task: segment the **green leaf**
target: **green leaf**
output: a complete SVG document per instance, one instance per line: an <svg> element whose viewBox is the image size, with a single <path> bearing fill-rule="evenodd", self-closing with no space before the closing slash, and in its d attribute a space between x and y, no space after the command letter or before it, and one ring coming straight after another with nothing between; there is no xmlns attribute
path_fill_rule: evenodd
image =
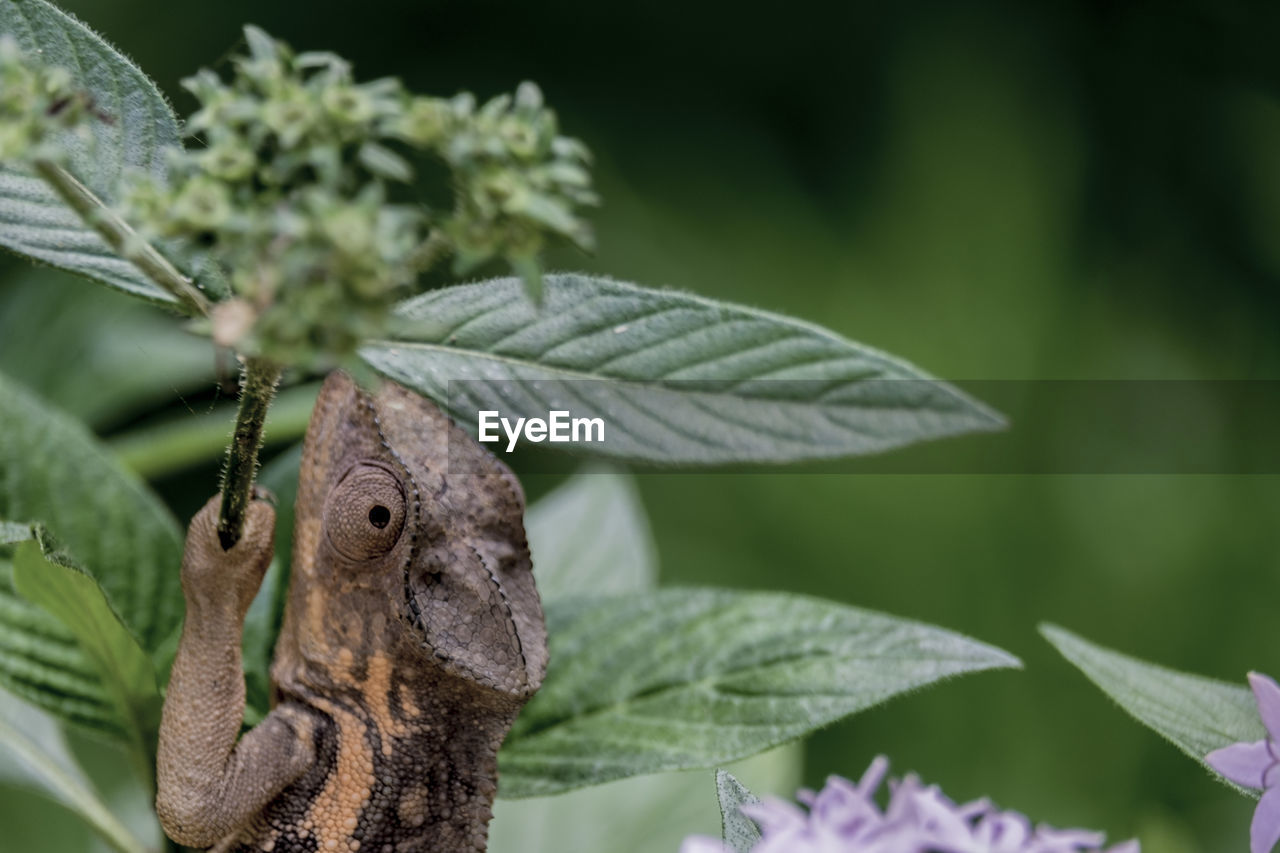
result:
<svg viewBox="0 0 1280 853"><path fill-rule="evenodd" d="M42 542L27 540L16 547L13 564L13 583L18 593L58 619L69 631L92 666L102 692L108 697L118 722L139 758L140 766L149 768L153 761L153 747L160 717L161 701L151 660L114 612L96 581L62 554L48 552Z"/></svg>
<svg viewBox="0 0 1280 853"><path fill-rule="evenodd" d="M495 805L487 853L596 853L621 849L631 853L677 853L683 839L692 834L714 835L719 821L718 808L705 770L634 777L549 797L516 800L500 799ZM733 772L758 780L763 789L790 797L801 781L802 745L794 744L733 764Z"/></svg>
<svg viewBox="0 0 1280 853"><path fill-rule="evenodd" d="M75 724L115 739L124 739L126 735L90 660L69 629L55 617L18 594L14 586L12 560L0 552L0 685L17 695Z"/></svg>
<svg viewBox="0 0 1280 853"><path fill-rule="evenodd" d="M101 200L110 205L117 199L118 183L127 170L138 170L163 181L167 172L167 151L180 145L177 119L156 86L133 64L82 23L43 0L0 0L0 33L11 35L29 55L38 55L48 64L69 70L76 85L91 95L96 111L110 119L90 121L91 134L87 142L71 133L61 139L68 156L66 167ZM117 256L44 181L31 172L7 167L0 168L0 246L158 303L174 304L175 298L149 280L130 263Z"/></svg>
<svg viewBox="0 0 1280 853"><path fill-rule="evenodd" d="M545 603L572 595L619 594L649 590L655 586L657 573L656 558L647 520L631 477L601 468L579 473L529 507L524 518L539 592Z"/></svg>
<svg viewBox="0 0 1280 853"><path fill-rule="evenodd" d="M179 573L183 542L179 526L159 499L134 475L124 470L81 424L43 403L15 382L0 374L0 491L0 518L39 522L48 526L79 563L99 582L111 604L146 650L153 652L178 625L182 612Z"/></svg>
<svg viewBox="0 0 1280 853"><path fill-rule="evenodd" d="M804 596L719 590L672 589L610 598L581 598L553 603L547 609L551 664L544 684L519 717L500 754L501 794L508 797L539 796L643 773L711 767L763 751L907 691L962 673L1021 665L1007 653L942 629Z"/></svg>
<svg viewBox="0 0 1280 853"><path fill-rule="evenodd" d="M115 424L128 420L149 406L168 402L180 394L212 385L215 364L212 342L187 333L165 312L103 288L86 288L81 280L49 269L34 269L6 281L0 296L0 369L18 377L45 400L92 425Z"/></svg>
<svg viewBox="0 0 1280 853"><path fill-rule="evenodd" d="M54 718L0 689L0 783L29 788L42 792L84 820L114 849L123 853L143 853L147 848L112 813L100 799L71 753L64 734Z"/></svg>
<svg viewBox="0 0 1280 853"><path fill-rule="evenodd" d="M1133 717L1167 739L1189 756L1206 767L1220 780L1253 797L1257 794L1227 782L1205 763L1204 758L1208 753L1236 742L1258 740L1266 736L1253 695L1247 687L1160 667L1092 644L1062 628L1047 624L1040 627L1041 634L1065 657Z"/></svg>
<svg viewBox="0 0 1280 853"><path fill-rule="evenodd" d="M478 410L496 410L506 417L546 417L550 410L567 409L576 417L602 417L606 423L605 442L562 445L577 452L664 463L778 462L874 453L918 441L1003 427L1002 417L946 383L934 379L906 363L811 324L749 308L582 275L546 275L544 304L537 308L525 297L519 279L507 278L430 292L398 306L394 340L376 341L361 349L361 356L377 370L444 404L465 425L475 428Z"/></svg>
<svg viewBox="0 0 1280 853"><path fill-rule="evenodd" d="M739 810L742 805L756 803L760 800L731 774L724 770L716 770L716 788L722 816L722 838L728 846L738 853L749 853L761 839L761 834L756 824Z"/></svg>

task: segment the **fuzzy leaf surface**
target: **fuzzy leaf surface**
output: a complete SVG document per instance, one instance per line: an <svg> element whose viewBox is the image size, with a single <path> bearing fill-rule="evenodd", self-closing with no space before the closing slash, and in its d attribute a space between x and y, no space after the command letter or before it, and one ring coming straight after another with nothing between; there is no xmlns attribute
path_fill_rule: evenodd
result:
<svg viewBox="0 0 1280 853"><path fill-rule="evenodd" d="M1247 687L1161 667L1093 644L1055 625L1043 625L1040 632L1063 656L1134 718L1164 737L1223 781L1243 792L1249 792L1222 779L1203 759L1208 753L1236 742L1258 740L1266 736L1253 694Z"/></svg>
<svg viewBox="0 0 1280 853"><path fill-rule="evenodd" d="M116 719L129 742L148 767L153 759L152 749L159 724L161 701L151 660L112 609L97 582L63 555L45 552L43 543L32 539L16 546L13 563L13 582L19 595L51 614L69 631L97 676L97 684L108 698Z"/></svg>
<svg viewBox="0 0 1280 853"><path fill-rule="evenodd" d="M0 686L62 719L115 740L125 740L128 735L94 664L69 628L56 617L18 593L14 583L14 568L10 549L0 549Z"/></svg>
<svg viewBox="0 0 1280 853"><path fill-rule="evenodd" d="M574 452L663 464L769 463L869 454L924 440L1003 428L1003 418L957 389L900 360L813 325L771 313L673 291L654 290L599 277L563 274L546 276L542 306L527 300L518 278L499 279L433 291L398 306L393 339L371 342L360 353L372 367L443 404L468 428L475 429L479 410L494 410L506 417L542 417L556 409L605 420L604 442L571 444Z"/></svg>
<svg viewBox="0 0 1280 853"><path fill-rule="evenodd" d="M167 173L166 150L180 146L178 123L165 98L140 69L80 21L43 0L0 0L0 33L12 36L28 56L38 56L46 65L63 67L70 73L77 88L90 94L97 112L108 120L91 120L88 139L67 132L58 140L67 155L66 168L108 206L117 200L120 180L128 171L137 170L163 180ZM0 165L0 246L157 303L173 304L175 299L115 253L43 180L31 172Z"/></svg>
<svg viewBox="0 0 1280 853"><path fill-rule="evenodd" d="M551 665L541 690L523 710L500 753L501 794L508 797L540 796L638 774L711 767L761 752L900 694L959 674L1019 665L1018 660L1000 650L943 629L804 596L705 589L672 589L606 598L579 598L551 603L547 610Z"/></svg>
<svg viewBox="0 0 1280 853"><path fill-rule="evenodd" d="M0 519L45 524L74 558L101 586L112 607L147 651L152 653L179 624L182 612L179 572L183 543L182 533L168 509L137 476L125 470L81 423L49 406L14 381L0 374Z"/></svg>

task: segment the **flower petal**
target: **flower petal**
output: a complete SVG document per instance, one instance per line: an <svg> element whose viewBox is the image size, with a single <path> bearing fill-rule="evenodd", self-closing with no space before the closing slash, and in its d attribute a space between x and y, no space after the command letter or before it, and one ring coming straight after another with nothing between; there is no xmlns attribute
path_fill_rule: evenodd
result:
<svg viewBox="0 0 1280 853"><path fill-rule="evenodd" d="M771 796L755 803L745 803L739 806L739 811L758 824L762 832L766 837L776 833L800 831L808 828L809 822L808 815L793 804Z"/></svg>
<svg viewBox="0 0 1280 853"><path fill-rule="evenodd" d="M1239 785L1254 788L1263 788L1263 775L1275 761L1268 748L1266 739L1250 743L1239 743L1211 752L1205 757L1205 761L1222 776Z"/></svg>
<svg viewBox="0 0 1280 853"><path fill-rule="evenodd" d="M1106 849L1105 853L1140 853L1140 847L1139 843L1136 839L1132 839L1115 845Z"/></svg>
<svg viewBox="0 0 1280 853"><path fill-rule="evenodd" d="M1255 696L1261 718L1270 735L1275 739L1280 740L1280 684L1268 676L1250 671L1248 678L1251 687Z"/></svg>
<svg viewBox="0 0 1280 853"><path fill-rule="evenodd" d="M1251 853L1269 853L1280 838L1280 788L1273 788L1264 794L1258 804L1251 825Z"/></svg>
<svg viewBox="0 0 1280 853"><path fill-rule="evenodd" d="M720 840L705 836L690 836L685 838L678 853L734 853L731 849Z"/></svg>

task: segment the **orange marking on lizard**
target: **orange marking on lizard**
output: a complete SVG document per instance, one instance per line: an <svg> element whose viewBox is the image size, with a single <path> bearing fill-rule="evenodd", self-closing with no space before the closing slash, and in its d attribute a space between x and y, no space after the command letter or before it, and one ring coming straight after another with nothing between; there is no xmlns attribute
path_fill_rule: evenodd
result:
<svg viewBox="0 0 1280 853"><path fill-rule="evenodd" d="M338 749L332 773L307 812L306 823L321 852L354 850L350 845L357 842L351 837L372 795L375 782L374 757L367 740L367 726L360 718L333 703L314 697L314 706L330 715L337 726Z"/></svg>
<svg viewBox="0 0 1280 853"><path fill-rule="evenodd" d="M369 658L367 665L368 675L361 688L369 711L381 735L381 750L385 756L391 756L393 751L392 737L403 738L410 733L409 727L392 712L391 700L393 665L390 659L381 651Z"/></svg>

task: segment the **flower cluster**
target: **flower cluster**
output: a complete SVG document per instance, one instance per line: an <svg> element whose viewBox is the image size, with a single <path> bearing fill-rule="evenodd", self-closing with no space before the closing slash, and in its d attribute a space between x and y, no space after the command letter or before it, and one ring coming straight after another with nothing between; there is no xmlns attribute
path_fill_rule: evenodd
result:
<svg viewBox="0 0 1280 853"><path fill-rule="evenodd" d="M151 237L180 238L209 251L228 275L234 299L215 308L214 334L222 343L281 364L327 366L351 353L361 340L382 331L391 303L427 268L451 251L459 273L494 258L504 258L534 286L538 280L537 256L548 233L586 244L591 236L576 210L595 201L581 143L558 136L556 121L533 84L522 84L515 97L499 97L478 108L469 94L447 99L413 96L394 78L357 83L347 62L332 53L295 52L256 28L246 27L249 55L235 59L229 83L207 69L183 82L201 104L185 129L206 144L176 153L169 187L144 181L128 196L128 215ZM454 188L453 207L440 211L397 199L416 178L410 159L417 152L448 165Z"/></svg>
<svg viewBox="0 0 1280 853"><path fill-rule="evenodd" d="M82 120L94 110L91 99L74 88L71 75L64 68L43 66L26 55L13 37L0 34L0 161L10 162L40 158L57 158L61 152L57 146L46 144L51 130L84 127Z"/></svg>
<svg viewBox="0 0 1280 853"><path fill-rule="evenodd" d="M1251 829L1251 853L1269 853L1280 840L1280 685L1269 676L1250 672L1248 677L1267 736L1259 741L1237 743L1210 753L1206 756L1206 762L1225 778L1242 786L1264 790L1254 814Z"/></svg>
<svg viewBox="0 0 1280 853"><path fill-rule="evenodd" d="M791 803L775 799L741 806L741 811L758 824L762 834L752 853L1084 853L1100 851L1105 837L1097 832L1036 827L1021 813L999 810L985 799L958 806L933 785L924 786L914 774L888 783L892 794L883 811L873 799L888 770L888 759L877 757L857 784L832 776L822 792L801 791L800 800L809 807L807 812ZM691 837L684 842L680 853L734 853L721 842L703 837ZM1108 848L1108 853L1139 853L1138 842L1130 841Z"/></svg>

